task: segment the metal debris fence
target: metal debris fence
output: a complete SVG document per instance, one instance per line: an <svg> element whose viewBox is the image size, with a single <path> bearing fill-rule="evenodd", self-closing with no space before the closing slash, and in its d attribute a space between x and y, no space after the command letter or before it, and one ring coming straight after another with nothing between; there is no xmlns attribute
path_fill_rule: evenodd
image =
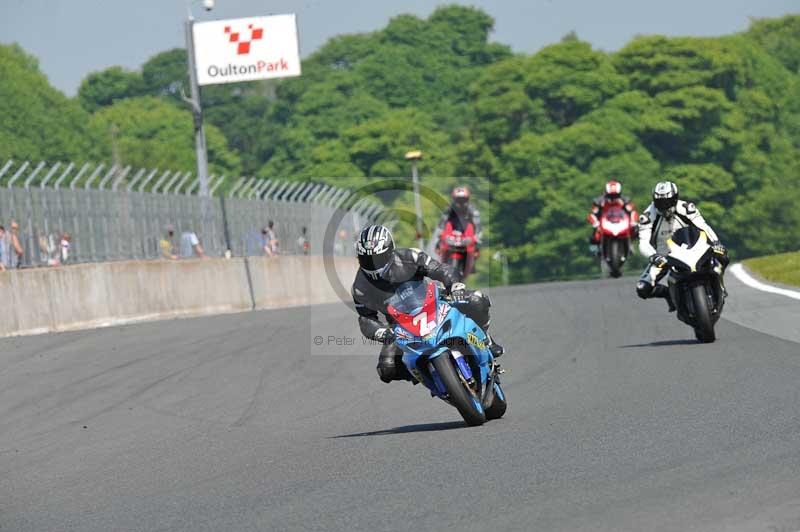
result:
<svg viewBox="0 0 800 532"><path fill-rule="evenodd" d="M228 248L234 256L261 255L262 251L261 229L272 219L282 253L295 254L304 252L298 243L302 227L306 228L311 254L322 254L324 233L338 211L342 219L336 228L337 240L342 230L349 241L354 232L367 223L386 220L386 212L380 203L369 198L357 200L349 190L320 183L270 179L240 178L229 181L225 176L211 176L209 186L211 198L198 197L199 181L190 173L99 164L7 162L0 168L0 223L6 226L7 239L12 218L19 224L19 238L24 250L21 267L46 265L52 259L62 234L68 233L71 238L69 263L136 259L153 259L162 256L159 245L168 224L174 227L176 248L182 231L196 232L208 256L223 256ZM337 241L333 249L339 254L352 255L352 246Z"/></svg>

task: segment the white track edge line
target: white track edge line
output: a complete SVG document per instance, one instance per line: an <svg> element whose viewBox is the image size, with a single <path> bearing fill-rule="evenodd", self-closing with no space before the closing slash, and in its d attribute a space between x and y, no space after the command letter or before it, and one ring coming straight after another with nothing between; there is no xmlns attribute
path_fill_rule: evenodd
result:
<svg viewBox="0 0 800 532"><path fill-rule="evenodd" d="M739 281L752 288L765 292L781 295L795 299L800 300L800 292L770 285L761 282L752 277L745 269L741 263L736 263L729 268L729 269Z"/></svg>

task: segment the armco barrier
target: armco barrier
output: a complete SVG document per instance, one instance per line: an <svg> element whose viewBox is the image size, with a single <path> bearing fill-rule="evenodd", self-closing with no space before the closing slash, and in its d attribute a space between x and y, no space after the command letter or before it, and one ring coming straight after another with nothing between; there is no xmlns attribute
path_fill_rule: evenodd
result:
<svg viewBox="0 0 800 532"><path fill-rule="evenodd" d="M0 274L0 293L5 294L4 305L0 305L0 337L91 328L139 321L246 311L253 309L279 308L337 301L337 296L325 273L322 256L287 256L283 257L247 259L252 283L252 297L244 258L173 261L128 261L86 264L65 267L7 271ZM345 283L354 275L356 267L355 259L337 256L335 264Z"/></svg>

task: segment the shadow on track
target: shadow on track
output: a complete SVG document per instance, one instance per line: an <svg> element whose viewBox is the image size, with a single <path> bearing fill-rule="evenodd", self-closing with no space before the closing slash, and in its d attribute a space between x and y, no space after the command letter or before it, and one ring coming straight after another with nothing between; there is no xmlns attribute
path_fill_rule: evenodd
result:
<svg viewBox="0 0 800 532"><path fill-rule="evenodd" d="M640 344L634 344L619 346L621 348L652 347L663 346L690 345L702 345L697 340L687 339L682 339L678 340L666 340Z"/></svg>
<svg viewBox="0 0 800 532"><path fill-rule="evenodd" d="M332 439L377 436L418 432L441 431L451 430L456 429L469 428L463 421L454 421L454 422L419 424L396 427L392 429L388 429L370 432L363 432L339 435L331 437Z"/></svg>

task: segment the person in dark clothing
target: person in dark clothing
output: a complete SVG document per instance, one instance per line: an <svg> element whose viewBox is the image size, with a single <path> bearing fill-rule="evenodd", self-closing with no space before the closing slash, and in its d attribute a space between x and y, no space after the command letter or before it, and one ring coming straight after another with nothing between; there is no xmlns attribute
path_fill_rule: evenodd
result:
<svg viewBox="0 0 800 532"><path fill-rule="evenodd" d="M471 195L469 189L465 186L456 186L451 193L451 204L442 215L433 236L437 252L439 251L440 243L440 236L449 221L454 229L462 232L466 231L469 224L472 223L475 236L477 249L479 250L481 245L482 231L480 213L470 202Z"/></svg>
<svg viewBox="0 0 800 532"><path fill-rule="evenodd" d="M413 280L417 281L427 278L441 282L459 309L472 319L485 331L490 323L489 309L490 299L480 291L467 290L463 283L456 282L453 270L449 266L441 264L420 250L412 248L396 248L390 231L384 226L375 225L364 228L355 245L360 266L352 286L352 294L361 332L367 338L383 344L379 357L377 368L380 379L386 383L396 380L408 380L412 378L402 362L402 351L395 345L392 327L393 321L386 308L386 301L393 295L400 284ZM489 347L496 358L503 354L503 348L489 337Z"/></svg>

